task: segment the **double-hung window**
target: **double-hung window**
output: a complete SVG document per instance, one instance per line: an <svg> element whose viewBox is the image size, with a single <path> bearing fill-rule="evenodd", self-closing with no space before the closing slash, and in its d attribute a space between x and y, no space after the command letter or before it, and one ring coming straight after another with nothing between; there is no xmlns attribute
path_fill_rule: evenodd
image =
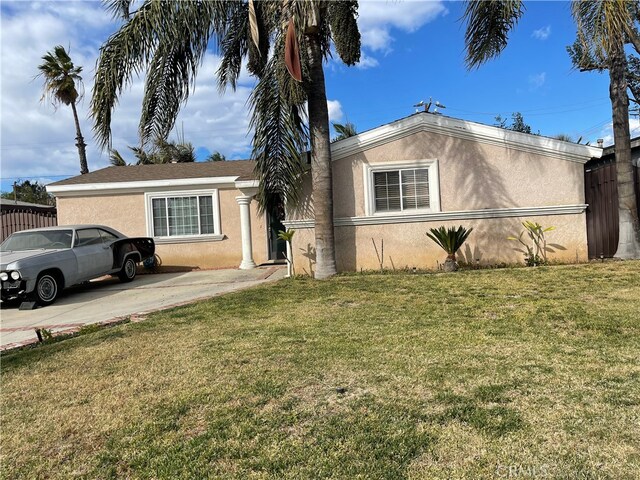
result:
<svg viewBox="0 0 640 480"><path fill-rule="evenodd" d="M155 194L148 199L148 205L150 212L150 229L154 237L161 238L205 236L219 234L217 200L216 194L211 192L204 193L184 194L177 195L167 194Z"/></svg>
<svg viewBox="0 0 640 480"><path fill-rule="evenodd" d="M369 166L367 171L369 186L369 208L370 214L384 214L439 211L439 200L437 190L437 170L436 161L396 166L397 165L383 165Z"/></svg>

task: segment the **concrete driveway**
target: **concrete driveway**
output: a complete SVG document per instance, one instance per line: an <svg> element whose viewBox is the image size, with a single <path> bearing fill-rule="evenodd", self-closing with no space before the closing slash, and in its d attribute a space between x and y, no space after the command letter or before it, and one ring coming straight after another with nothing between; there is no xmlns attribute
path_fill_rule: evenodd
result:
<svg viewBox="0 0 640 480"><path fill-rule="evenodd" d="M74 331L87 324L108 323L120 321L128 317L139 317L151 312L189 303L283 278L287 270L281 267L270 266L249 270L239 270L235 269L140 275L131 283L120 283L117 279L106 277L64 291L53 305L35 310L20 310L16 307L1 306L0 315L0 350L12 348L37 341L35 328L45 328L53 332Z"/></svg>

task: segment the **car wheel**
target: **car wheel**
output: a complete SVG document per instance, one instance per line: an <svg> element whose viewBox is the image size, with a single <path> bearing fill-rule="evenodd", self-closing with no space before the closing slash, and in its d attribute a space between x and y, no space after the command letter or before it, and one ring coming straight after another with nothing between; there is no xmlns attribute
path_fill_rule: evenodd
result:
<svg viewBox="0 0 640 480"><path fill-rule="evenodd" d="M137 269L135 260L131 257L128 257L125 262L121 270L118 274L120 281L125 282L129 282L135 279Z"/></svg>
<svg viewBox="0 0 640 480"><path fill-rule="evenodd" d="M53 303L58 295L59 291L59 281L55 276L49 273L39 275L34 293L36 302L44 307Z"/></svg>

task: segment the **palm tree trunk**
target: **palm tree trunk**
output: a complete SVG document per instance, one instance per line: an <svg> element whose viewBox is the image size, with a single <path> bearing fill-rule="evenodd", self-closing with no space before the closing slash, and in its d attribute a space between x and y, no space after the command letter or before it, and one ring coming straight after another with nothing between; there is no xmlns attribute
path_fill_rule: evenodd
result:
<svg viewBox="0 0 640 480"><path fill-rule="evenodd" d="M622 259L640 258L640 223L638 219L631 154L629 119L626 73L626 60L622 39L609 54L610 95L612 104L612 112L619 207L619 239L617 251L614 256Z"/></svg>
<svg viewBox="0 0 640 480"><path fill-rule="evenodd" d="M73 112L76 130L76 144L79 153L81 170L81 174L89 173L85 149L86 145L83 138L80 127L77 111L74 101L70 103Z"/></svg>
<svg viewBox="0 0 640 480"><path fill-rule="evenodd" d="M315 217L316 268L315 279L325 279L336 274L333 202L332 167L331 162L329 121L325 82L323 68L323 60L318 33L307 33L307 47L309 59L309 80L306 85L308 100L309 119L312 159L312 178L313 190L312 194Z"/></svg>

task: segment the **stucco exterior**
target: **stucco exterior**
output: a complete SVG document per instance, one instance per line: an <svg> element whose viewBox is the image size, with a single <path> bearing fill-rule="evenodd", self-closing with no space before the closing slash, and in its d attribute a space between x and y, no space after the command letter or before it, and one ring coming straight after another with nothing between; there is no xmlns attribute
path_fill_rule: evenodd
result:
<svg viewBox="0 0 640 480"><path fill-rule="evenodd" d="M384 239L384 268L437 268L447 255L425 235L428 230L441 225L473 227L474 231L458 254L460 260L483 264L515 263L524 261L518 244L506 238L522 231L521 221L529 220L557 228L548 234L548 241L555 246L548 259L555 262L579 262L587 260L587 246L584 195L584 163L598 151L542 137L511 133L493 127L481 126L477 132L470 122L442 120L427 113L344 141L346 149L338 142L333 150L334 201L337 266L339 271L380 268L381 245ZM413 165L435 165L428 175L436 177L431 187L431 210L378 214L373 206L370 180L371 170L380 167L408 166ZM294 258L298 270L313 271L314 256L313 206L309 174L305 181L302 207L288 212L287 227L296 229L293 248Z"/></svg>
<svg viewBox="0 0 640 480"><path fill-rule="evenodd" d="M221 232L223 238L219 240L204 240L196 238L191 241L173 241L169 239L156 239L156 252L164 266L181 266L195 268L237 268L242 260L240 212L236 197L243 195L239 189L217 189L218 196ZM128 236L153 236L148 226L145 202L145 191L117 194L96 194L84 193L80 196L57 196L57 203L59 224L80 224L87 223L108 225ZM251 233L254 261L258 264L268 261L268 245L266 220L264 216L258 214L257 203L253 200L250 205ZM163 187L162 191L184 192L190 189ZM152 192L153 188L146 191Z"/></svg>

